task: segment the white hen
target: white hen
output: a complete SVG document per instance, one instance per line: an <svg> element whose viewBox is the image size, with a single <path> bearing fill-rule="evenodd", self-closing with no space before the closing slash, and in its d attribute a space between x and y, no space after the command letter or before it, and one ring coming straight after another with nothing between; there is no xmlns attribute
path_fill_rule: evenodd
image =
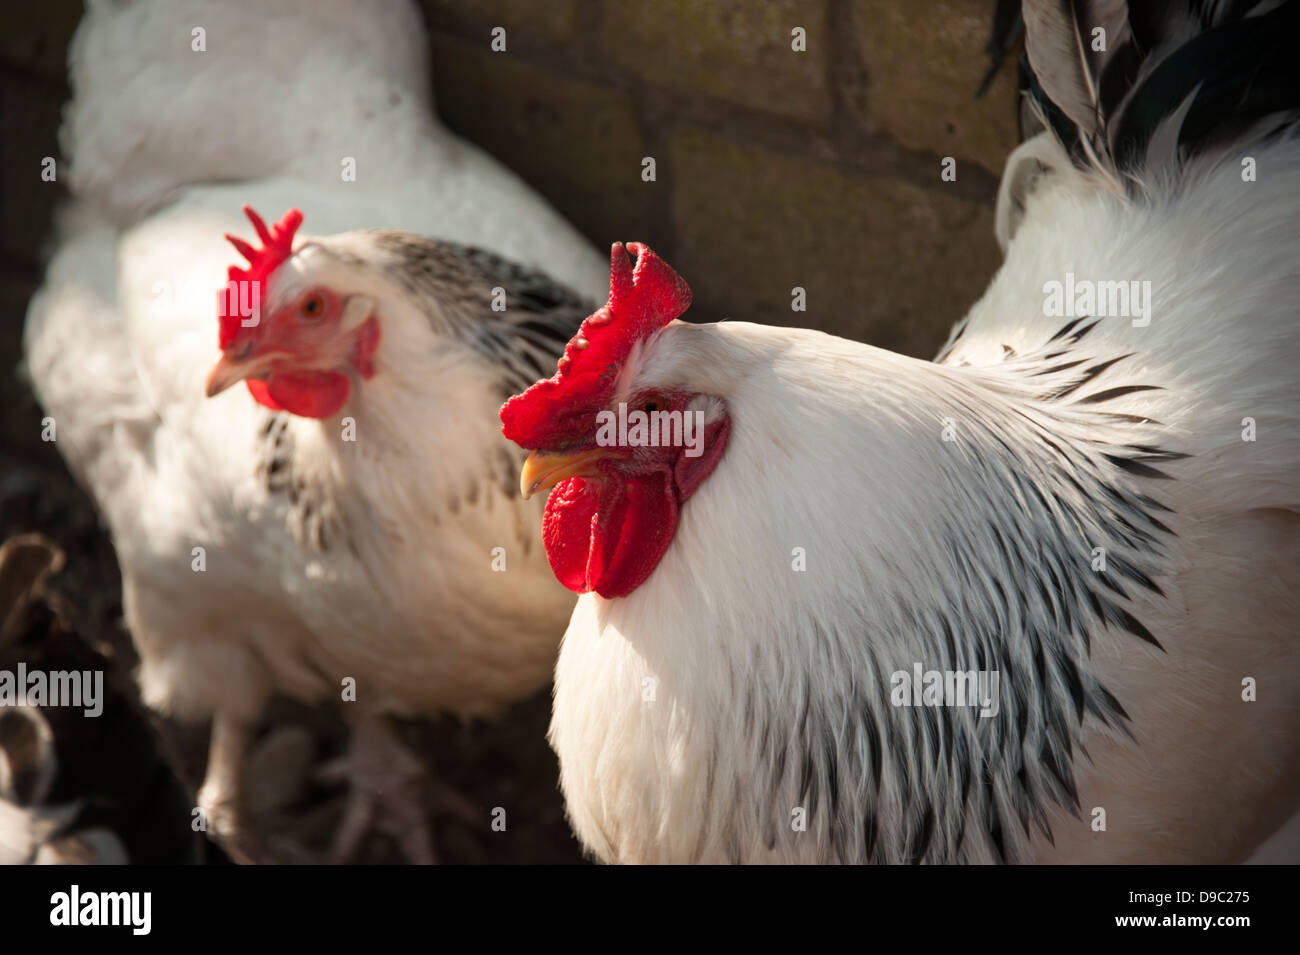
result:
<svg viewBox="0 0 1300 955"><path fill-rule="evenodd" d="M399 796L405 777L380 720L389 712L489 713L545 684L571 598L551 580L531 535L529 514L501 490L515 452L494 430L494 409L542 353L552 357L586 308L529 267L581 293L600 294L604 265L583 240L515 176L441 127L432 113L425 34L409 3L250 1L237 3L91 4L70 53L74 95L63 131L73 197L43 291L33 300L26 335L27 362L41 402L57 423L57 444L104 512L121 564L127 620L140 651L143 694L150 705L184 717L215 717L209 770L200 798L215 828L248 847L240 806L242 756L250 729L273 690L306 699L339 698L346 677L356 682L354 774L362 796L340 842L353 847L382 790ZM236 257L222 233L248 234L239 209L245 202L276 213L297 204L317 235L381 225L490 249L493 255L388 231L304 241L264 288L264 312L291 308L310 281L347 302L372 305L382 329L372 376L347 369L353 391L345 406L321 419L271 413L241 387L206 400L204 378L217 360L217 293ZM417 858L430 857L409 810L395 818ZM507 312L489 310L495 286L507 291ZM254 376L247 367L210 387Z"/></svg>

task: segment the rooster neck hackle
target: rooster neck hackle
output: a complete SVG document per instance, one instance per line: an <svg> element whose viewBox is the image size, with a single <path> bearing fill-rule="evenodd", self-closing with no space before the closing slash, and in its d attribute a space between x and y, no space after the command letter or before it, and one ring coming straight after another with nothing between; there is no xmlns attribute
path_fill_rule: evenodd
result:
<svg viewBox="0 0 1300 955"><path fill-rule="evenodd" d="M929 566L910 564L896 553L879 557L887 579L867 582L895 600L887 622L867 644L872 673L884 681L910 664L892 634L908 632L925 650L915 656L928 670L998 672L1007 692L999 700L1002 715L987 721L948 707L882 708L862 685L851 688L848 708L879 724L857 728L874 754L880 737L911 742L886 747L870 773L891 777L905 798L901 830L863 833L873 861L1014 860L1032 829L1050 840L1053 812L1080 813L1073 763L1085 722L1104 732L1128 733L1127 715L1117 696L1096 674L1089 657L1102 633L1124 634L1160 647L1136 611L1144 598L1164 596L1158 581L1168 573L1169 509L1157 499L1159 482L1172 476L1163 466L1187 455L1155 445L1159 422L1124 412L1122 399L1156 387L1124 377L1123 356L1091 357L1084 342L1097 319L1066 322L1038 353L1009 357L1002 366L958 371L929 406L954 423L960 455L911 472L902 458L895 479L907 487L947 482L931 519L932 540L941 544ZM810 761L821 751L822 766L773 767L774 786L785 772L800 772L810 803L836 799L839 737L806 738ZM853 857L844 826L836 826L836 852L846 860ZM850 727L852 718L826 713L814 725ZM792 724L807 733L807 700ZM927 426L913 433L913 440L934 444ZM900 576L922 586L896 586Z"/></svg>

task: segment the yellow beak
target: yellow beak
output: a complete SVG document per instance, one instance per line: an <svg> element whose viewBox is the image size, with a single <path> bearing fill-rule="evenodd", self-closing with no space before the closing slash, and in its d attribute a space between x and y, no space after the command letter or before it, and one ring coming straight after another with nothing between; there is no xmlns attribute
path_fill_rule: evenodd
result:
<svg viewBox="0 0 1300 955"><path fill-rule="evenodd" d="M206 384L206 397L213 397L248 376L250 370L246 364L238 362L223 354L219 360L210 371Z"/></svg>
<svg viewBox="0 0 1300 955"><path fill-rule="evenodd" d="M550 488L561 481L571 477L583 477L594 476L599 473L596 467L598 461L610 456L614 449L597 448L574 454L550 454L537 451L531 452L521 469L520 486L522 495L526 500L539 491Z"/></svg>
<svg viewBox="0 0 1300 955"><path fill-rule="evenodd" d="M210 371L207 379L205 392L207 397L213 397L240 381L250 378L264 378L274 369L276 361L291 354L281 349L261 348L257 354L242 358L234 358L224 353Z"/></svg>

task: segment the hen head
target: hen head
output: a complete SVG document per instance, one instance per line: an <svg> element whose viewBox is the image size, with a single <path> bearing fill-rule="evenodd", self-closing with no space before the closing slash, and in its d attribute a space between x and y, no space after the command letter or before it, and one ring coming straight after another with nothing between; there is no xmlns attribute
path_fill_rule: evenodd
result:
<svg viewBox="0 0 1300 955"><path fill-rule="evenodd" d="M673 539L681 505L716 467L726 447L731 423L722 400L688 388L645 379L646 362L661 332L690 306L691 292L685 282L648 247L635 243L612 247L610 292L607 305L588 317L566 347L555 374L508 400L500 411L505 436L531 451L520 477L524 497L551 487L543 524L543 539L550 564L561 584L578 593L595 592L606 598L629 595L652 573ZM627 250L638 256L634 268Z"/></svg>
<svg viewBox="0 0 1300 955"><path fill-rule="evenodd" d="M250 207L243 207L263 245L259 249L231 235L226 237L248 261L248 267L230 266L227 286L219 293L220 347L223 354L208 376L206 392L210 398L243 379L256 401L270 408L312 418L326 418L338 413L348 399L353 374L365 380L374 374L373 358L381 335L371 296L341 292L326 279L337 274L339 264L327 250L315 244L293 251L293 238L304 216L294 208L270 229Z"/></svg>

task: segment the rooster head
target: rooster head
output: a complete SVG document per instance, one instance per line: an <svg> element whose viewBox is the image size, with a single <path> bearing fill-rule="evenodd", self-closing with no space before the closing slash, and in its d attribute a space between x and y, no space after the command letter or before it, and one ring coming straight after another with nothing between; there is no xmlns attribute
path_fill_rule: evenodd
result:
<svg viewBox="0 0 1300 955"><path fill-rule="evenodd" d="M520 477L524 497L551 487L543 524L543 538L550 564L560 582L575 592L617 597L631 593L652 573L672 541L681 505L715 468L727 444L731 421L721 400L679 387L657 387L639 374L661 331L689 307L692 295L686 283L647 246L633 243L612 247L610 291L607 304L587 318L567 345L554 375L506 401L500 412L505 436L531 451ZM638 257L633 267L628 250Z"/></svg>
<svg viewBox="0 0 1300 955"><path fill-rule="evenodd" d="M379 340L379 327L370 298L341 295L322 281L315 280L309 262L296 263L292 240L304 216L296 209L289 210L279 222L268 228L260 216L247 206L243 208L263 245L259 249L236 237L225 236L248 261L248 267L230 266L227 285L219 292L220 347L223 354L207 378L206 395L213 396L243 379L256 400L267 407L313 418L328 418L341 411L351 388L350 373L367 379L373 375L373 356Z"/></svg>

